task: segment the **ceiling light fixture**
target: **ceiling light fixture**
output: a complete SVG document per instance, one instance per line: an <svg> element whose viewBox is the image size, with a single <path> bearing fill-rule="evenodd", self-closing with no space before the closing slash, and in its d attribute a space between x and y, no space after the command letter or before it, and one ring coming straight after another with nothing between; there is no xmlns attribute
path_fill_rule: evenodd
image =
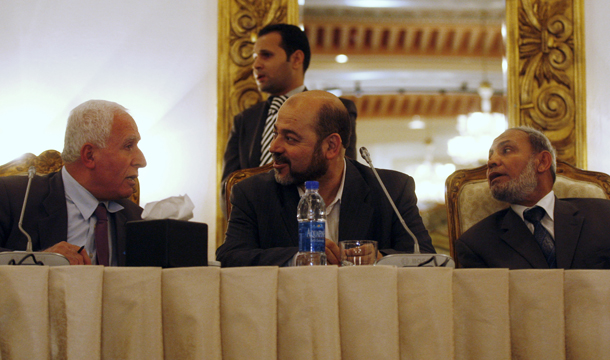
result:
<svg viewBox="0 0 610 360"><path fill-rule="evenodd" d="M381 8L393 8L404 7L407 2L403 0L346 0L345 3L348 6L358 7Z"/></svg>
<svg viewBox="0 0 610 360"><path fill-rule="evenodd" d="M426 127L426 125L424 121L422 121L419 115L414 115L412 119L408 124L408 127L413 130L418 130L425 129Z"/></svg>
<svg viewBox="0 0 610 360"><path fill-rule="evenodd" d="M347 55L343 54L340 54L336 56L335 59L336 62L341 64L346 63L349 59Z"/></svg>
<svg viewBox="0 0 610 360"><path fill-rule="evenodd" d="M501 134L506 129L508 124L505 115L500 113L492 113L491 97L493 96L494 91L490 83L487 79L486 56L486 48L482 48L482 64L483 80L477 90L481 100L481 112L474 112L467 115L459 115L457 121L457 128L460 135L453 138L448 141L448 153L456 164L467 165L477 165L484 164L488 156L488 152L494 138ZM481 12L482 26L482 34L486 34L486 30L484 12Z"/></svg>

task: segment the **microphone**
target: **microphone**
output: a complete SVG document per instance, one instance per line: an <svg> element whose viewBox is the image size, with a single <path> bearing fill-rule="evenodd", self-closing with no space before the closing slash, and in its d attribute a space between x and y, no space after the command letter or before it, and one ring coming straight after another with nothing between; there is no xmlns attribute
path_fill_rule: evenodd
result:
<svg viewBox="0 0 610 360"><path fill-rule="evenodd" d="M377 262L377 265L393 265L401 267L420 267L424 266L431 267L455 267L455 264L452 258L446 255L440 254L421 254L418 240L409 228L401 215L372 163L369 152L365 147L360 147L360 153L362 157L369 165L390 203L392 207L403 227L413 240L414 246L414 250L412 254L394 254L385 256Z"/></svg>
<svg viewBox="0 0 610 360"><path fill-rule="evenodd" d="M20 251L4 252L0 253L0 265L47 265L52 266L69 265L69 260L61 254L48 252L32 252L32 241L30 235L23 229L22 225L32 180L36 174L36 170L34 166L28 168L28 180L22 208L18 224L19 230L26 236L27 240L26 251Z"/></svg>
<svg viewBox="0 0 610 360"><path fill-rule="evenodd" d="M29 192L32 180L36 173L36 170L34 166L30 166L28 170L28 181L24 198L24 200L19 220L18 225L19 230L25 235L28 241L26 247L26 251L32 252L32 243L30 235L23 229L22 224L24 216L26 206L29 195Z"/></svg>

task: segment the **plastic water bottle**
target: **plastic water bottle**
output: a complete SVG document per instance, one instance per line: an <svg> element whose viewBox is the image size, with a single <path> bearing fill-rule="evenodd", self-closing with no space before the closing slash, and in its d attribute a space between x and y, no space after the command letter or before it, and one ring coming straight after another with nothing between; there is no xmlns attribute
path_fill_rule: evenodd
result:
<svg viewBox="0 0 610 360"><path fill-rule="evenodd" d="M323 199L318 192L319 184L317 181L305 181L306 192L301 198L298 205L297 214L297 219L299 227L299 251L295 259L295 266L326 265L325 240L326 207Z"/></svg>

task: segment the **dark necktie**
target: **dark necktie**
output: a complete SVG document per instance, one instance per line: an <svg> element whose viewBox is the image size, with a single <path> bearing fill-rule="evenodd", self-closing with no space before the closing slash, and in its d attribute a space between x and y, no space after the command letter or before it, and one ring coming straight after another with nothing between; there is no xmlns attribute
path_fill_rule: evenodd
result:
<svg viewBox="0 0 610 360"><path fill-rule="evenodd" d="M268 115L266 120L261 142L261 149L260 166L263 166L270 162L271 162L272 156L269 150L270 144L273 138L273 130L275 123L277 120L277 114L279 109L288 97L289 96L284 95L280 96L275 96L271 97L271 103L268 111Z"/></svg>
<svg viewBox="0 0 610 360"><path fill-rule="evenodd" d="M537 206L525 211L523 215L525 219L534 225L534 236L540 247L550 268L556 268L557 266L556 262L555 245L551 236L541 223L541 220L547 212L541 207Z"/></svg>
<svg viewBox="0 0 610 360"><path fill-rule="evenodd" d="M98 265L108 266L109 264L108 223L107 210L104 204L100 203L96 209L95 214L97 218L97 222L95 226L95 240L97 261Z"/></svg>

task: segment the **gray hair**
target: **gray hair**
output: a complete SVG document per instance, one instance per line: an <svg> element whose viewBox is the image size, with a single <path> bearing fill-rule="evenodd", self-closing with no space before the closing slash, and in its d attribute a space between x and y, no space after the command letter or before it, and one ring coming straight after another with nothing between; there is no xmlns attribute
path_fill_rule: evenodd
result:
<svg viewBox="0 0 610 360"><path fill-rule="evenodd" d="M556 152L549 139L540 131L536 129L530 127L524 126L514 128L515 130L519 130L524 132L528 135L531 146L534 154L537 154L543 151L547 151L551 154L552 158L551 171L554 183L556 179Z"/></svg>
<svg viewBox="0 0 610 360"><path fill-rule="evenodd" d="M115 115L127 111L123 106L113 102L101 100L90 100L79 105L71 111L67 123L62 158L65 163L71 163L76 161L80 156L80 150L85 143L91 143L96 146L102 148L106 148L106 142L110 136L111 130Z"/></svg>

